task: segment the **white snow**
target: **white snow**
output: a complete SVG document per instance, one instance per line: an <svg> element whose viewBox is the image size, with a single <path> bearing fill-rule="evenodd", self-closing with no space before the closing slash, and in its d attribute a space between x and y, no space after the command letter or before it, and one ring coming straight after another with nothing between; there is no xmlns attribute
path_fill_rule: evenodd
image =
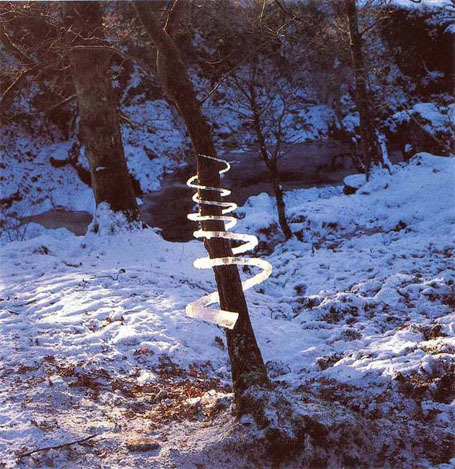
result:
<svg viewBox="0 0 455 469"><path fill-rule="evenodd" d="M269 298L264 305L273 317L300 322L306 331L300 332L297 349L282 352L294 374L316 370L318 361L330 355L343 354L334 366L319 374L358 386L406 371L418 371L425 356L422 335L412 330L449 320L448 337L436 340L440 346L454 347L453 324L449 318L453 317L454 271L453 265L455 213L455 159L421 153L415 156L410 165L399 168L398 174L392 176L384 172L374 174L370 182L362 185L356 195L344 196L333 190L298 190L287 194L287 204L291 227L297 238L277 247L269 259L274 267L272 278L262 289ZM272 199L263 194L254 199L261 203L244 206L246 217L240 221L242 230L266 232L271 223L270 217L275 218ZM305 369L301 357L313 363ZM286 345L291 344L286 332Z"/></svg>
<svg viewBox="0 0 455 469"><path fill-rule="evenodd" d="M177 119L174 115L175 112L165 100L161 99L146 102L136 97L135 102L124 108L125 114L130 117L134 127L126 125L122 126L122 139L130 173L139 181L142 192L157 191L160 187L160 178L164 173L172 171L183 158L183 151L185 147L185 133L177 124Z"/></svg>
<svg viewBox="0 0 455 469"><path fill-rule="evenodd" d="M355 174L345 177L343 181L346 186L357 189L366 183L366 178L364 174Z"/></svg>
<svg viewBox="0 0 455 469"><path fill-rule="evenodd" d="M360 116L358 112L354 112L347 115L343 118L342 123L347 132L354 133L356 128L359 127L360 123Z"/></svg>
<svg viewBox="0 0 455 469"><path fill-rule="evenodd" d="M416 103L411 109L395 113L392 117L392 120L398 123L404 122L408 122L411 120L411 116L417 118L427 132L431 134L444 133L452 134L455 123L454 111L455 105L451 104L448 106L439 106L431 102L426 103Z"/></svg>
<svg viewBox="0 0 455 469"><path fill-rule="evenodd" d="M59 161L67 159L70 142L52 142L46 137L30 138L22 129L3 126L0 136L2 144L2 156L0 168L0 179L2 183L1 198L6 199L19 192L21 198L14 203L14 210L21 216L27 216L42 212L58 206L64 206L69 209L93 211L95 206L92 190L80 180L75 170L67 165L56 168L49 163L51 158ZM9 134L15 135L10 141Z"/></svg>
<svg viewBox="0 0 455 469"><path fill-rule="evenodd" d="M330 127L334 127L336 122L336 116L333 109L325 105L313 105L298 111L294 125L289 126L285 140L289 142L300 142L308 140L315 140L328 138Z"/></svg>
<svg viewBox="0 0 455 469"><path fill-rule="evenodd" d="M69 441L103 431L103 441L93 447L80 446L44 452L22 459L21 467L85 467L89 464L104 467L166 467L187 450L177 446L181 428L155 452L137 453L126 450L125 439L130 433L160 436L160 425L148 416L160 409L170 413L176 405L197 406L210 401L209 389L220 399L229 398L230 373L224 334L221 328L188 318L184 312L187 303L214 289L212 273L194 269L191 261L206 254L201 242L175 243L165 242L153 229L77 237L65 231L50 231L25 242L12 242L0 248L0 454L6 468L16 467L18 452ZM274 269L271 279L247 294L253 325L271 376L294 389L301 389L340 403L370 418L383 418L413 432L430 423L449 438L455 433L455 396L442 387L444 375L454 376L455 363L454 180L455 159L420 153L407 166L396 167L393 175L379 171L353 195L343 196L340 187L304 189L286 193L287 210L294 237L286 243L280 242L273 198L265 194L253 197L239 210L238 232L255 233L275 249L270 255L255 253L271 262ZM187 397L175 397L183 385ZM203 434L216 442L216 432ZM207 441L192 440L198 447Z"/></svg>

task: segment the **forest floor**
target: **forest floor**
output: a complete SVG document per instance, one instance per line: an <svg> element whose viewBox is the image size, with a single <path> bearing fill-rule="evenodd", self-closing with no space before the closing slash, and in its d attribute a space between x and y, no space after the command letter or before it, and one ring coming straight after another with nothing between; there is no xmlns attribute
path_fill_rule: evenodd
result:
<svg viewBox="0 0 455 469"><path fill-rule="evenodd" d="M79 238L65 230L49 230L43 235L27 241L8 243L0 251L0 467L117 468L151 467L174 468L270 467L271 461L256 459L253 429L251 442L237 440L238 434L248 435L248 419L237 423L232 417L232 394L228 359L223 329L185 317L185 304L213 290L212 272L193 269L192 260L205 255L201 242L175 243L164 241L154 229L139 231L91 234ZM274 269L271 279L247 294L253 325L272 380L303 401L311 395L385 426L374 451L383 454L385 466L447 469L455 466L455 302L454 241L455 159L419 154L406 166L396 167L394 175L377 174L354 195L346 196L336 187L297 190L287 193L288 214L295 237L285 243L279 237L272 198L265 194L250 198L239 211L238 231L256 233L261 240L258 255L271 261ZM288 461L284 467L299 467Z"/></svg>

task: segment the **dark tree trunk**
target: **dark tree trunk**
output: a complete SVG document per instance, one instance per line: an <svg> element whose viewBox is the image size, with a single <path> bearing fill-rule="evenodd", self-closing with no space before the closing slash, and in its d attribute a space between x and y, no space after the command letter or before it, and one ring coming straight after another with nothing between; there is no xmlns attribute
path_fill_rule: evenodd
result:
<svg viewBox="0 0 455 469"><path fill-rule="evenodd" d="M215 267L214 272L220 298L220 307L225 310L239 312L239 316L234 330L226 330L228 348L232 371L233 384L238 415L249 411L243 395L251 386L268 387L270 385L263 359L254 334L238 270L235 265ZM211 128L202 112L191 83L188 77L178 49L170 36L160 25L147 2L135 1L134 3L139 17L146 31L158 50L157 61L158 74L166 92L185 121L196 156L202 154L216 157L216 150L212 139ZM198 184L219 187L220 183L219 171L220 167L217 163L197 156L197 164ZM210 258L227 257L233 254L228 240L212 238L204 242ZM217 221L207 221L202 223L203 230L224 231L224 223ZM220 207L201 205L200 209L203 215L221 215ZM220 200L219 196L212 191L209 196L215 200Z"/></svg>
<svg viewBox="0 0 455 469"><path fill-rule="evenodd" d="M371 166L375 164L382 164L382 157L378 150L377 141L372 113L369 103L369 99L367 89L367 73L364 61L362 47L362 38L358 26L356 0L345 0L346 10L349 26L349 30L351 54L354 72L355 84L355 99L360 118L361 148L367 181L370 175Z"/></svg>
<svg viewBox="0 0 455 469"><path fill-rule="evenodd" d="M104 46L104 37L101 11L98 2L64 2L64 19L66 27L71 28L68 43L73 82L76 90L80 120L80 137L85 149L90 166L91 180L97 206L105 201L113 211L124 213L129 221L139 220L139 212L131 179L128 170L124 153L118 116L116 97L112 87L110 67L111 53L107 50L90 49L90 46Z"/></svg>
<svg viewBox="0 0 455 469"><path fill-rule="evenodd" d="M279 223L284 235L286 239L290 239L292 237L292 233L288 224L285 211L285 207L283 190L278 178L278 174L272 174L272 182L273 188L275 195L276 200Z"/></svg>

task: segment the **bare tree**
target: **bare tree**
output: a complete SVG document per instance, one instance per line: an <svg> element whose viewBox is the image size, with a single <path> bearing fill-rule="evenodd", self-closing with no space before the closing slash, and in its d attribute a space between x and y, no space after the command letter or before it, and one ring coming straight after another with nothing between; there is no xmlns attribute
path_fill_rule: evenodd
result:
<svg viewBox="0 0 455 469"><path fill-rule="evenodd" d="M279 162L282 155L284 133L290 114L289 114L293 91L292 86L283 77L275 76L271 79L265 76L270 69L266 60L259 66L256 56L248 65L232 75L228 82L237 93L236 108L231 108L247 121L251 121L253 130L261 159L265 164L269 172L277 206L277 212L280 226L285 238L289 239L292 235L286 216L283 188L280 179Z"/></svg>
<svg viewBox="0 0 455 469"><path fill-rule="evenodd" d="M198 184L219 188L219 164L198 155L216 156L216 150L213 142L210 125L203 114L177 47L171 36L173 30L178 22L183 4L175 0L164 28L161 26L149 2L134 1L135 7L146 32L157 49L157 70L158 76L168 96L173 102L186 123L197 159ZM270 384L261 353L258 346L250 320L247 305L236 265L214 267L214 271L220 299L220 305L223 310L239 312L239 317L233 330L226 330L227 342L230 359L237 414L243 414L255 411L250 400L246 398L246 393L251 387L269 388ZM227 257L233 256L229 241L221 238L206 239L204 243L210 258ZM204 221L201 228L206 231L224 231L224 223L219 221ZM201 215L221 215L221 208L216 205L200 205ZM218 193L212 193L213 199L220 201Z"/></svg>

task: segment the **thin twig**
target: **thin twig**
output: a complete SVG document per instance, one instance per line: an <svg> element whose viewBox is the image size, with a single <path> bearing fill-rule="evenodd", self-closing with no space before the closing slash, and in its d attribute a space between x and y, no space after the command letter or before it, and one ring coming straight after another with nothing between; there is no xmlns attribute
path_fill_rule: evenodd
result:
<svg viewBox="0 0 455 469"><path fill-rule="evenodd" d="M56 104L45 110L45 113L49 113L54 111L61 106L62 106L76 98L77 96L76 94L72 94L72 95L62 100Z"/></svg>
<svg viewBox="0 0 455 469"><path fill-rule="evenodd" d="M263 42L255 46L252 50L250 50L248 54L243 57L229 70L224 74L222 76L219 80L214 86L200 101L201 105L203 105L219 87L225 80L229 77L248 59L254 54L259 53L260 49L264 47Z"/></svg>
<svg viewBox="0 0 455 469"><path fill-rule="evenodd" d="M26 452L19 454L18 457L21 458L25 457L38 452L45 451L52 449L58 449L67 446L84 442L94 438L101 435L103 433L99 433L97 434L91 435L87 437L73 441L65 443L59 445L55 445L41 448L39 448Z"/></svg>
<svg viewBox="0 0 455 469"><path fill-rule="evenodd" d="M36 67L29 68L22 71L19 74L14 80L6 89L3 93L0 98L0 106L2 106L13 92L15 89L19 87L26 77L34 71L38 67L34 66Z"/></svg>

